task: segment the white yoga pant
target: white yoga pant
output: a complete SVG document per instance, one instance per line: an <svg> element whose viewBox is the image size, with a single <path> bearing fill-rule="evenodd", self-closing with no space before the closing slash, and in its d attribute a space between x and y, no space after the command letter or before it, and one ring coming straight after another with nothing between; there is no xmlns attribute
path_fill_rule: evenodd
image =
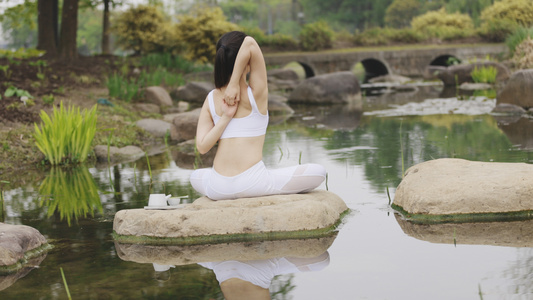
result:
<svg viewBox="0 0 533 300"><path fill-rule="evenodd" d="M281 194L292 194L311 191L320 185L325 179L326 175L326 171L324 167L318 164L305 164L283 168L275 169L267 169L262 160L239 175L229 177L221 175L212 168L197 169L191 174L190 179L191 184L195 190L213 200L224 200L248 197L254 197Z"/></svg>

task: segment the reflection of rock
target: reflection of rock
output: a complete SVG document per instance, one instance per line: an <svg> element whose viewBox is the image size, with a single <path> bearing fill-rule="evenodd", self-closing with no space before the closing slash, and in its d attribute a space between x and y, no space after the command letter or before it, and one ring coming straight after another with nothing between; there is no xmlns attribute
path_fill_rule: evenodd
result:
<svg viewBox="0 0 533 300"><path fill-rule="evenodd" d="M115 237L118 241L147 242L151 237L160 242L162 238L171 238L170 242L177 244L182 243L205 243L210 242L217 243L231 241L241 241L249 239L282 239L326 236L332 231L342 215L348 208L342 199L333 193L321 190L316 190L309 193L300 194L280 195L221 201L212 201L206 197L202 197L183 207L175 210L154 210L136 209L122 210L116 213L113 228L117 235Z"/></svg>
<svg viewBox="0 0 533 300"><path fill-rule="evenodd" d="M361 107L352 107L345 105L331 105L331 106L295 107L298 117L302 119L298 122L310 127L323 126L329 129L352 130L358 127L363 112Z"/></svg>
<svg viewBox="0 0 533 300"><path fill-rule="evenodd" d="M204 262L231 260L259 260L277 257L298 257L305 258L318 256L326 251L331 245L336 237L336 232L330 236L312 239L300 239L286 240L249 242L199 245L167 246L132 244L126 244L115 242L115 247L120 258L125 261L131 261L139 263L157 263L163 265L183 265Z"/></svg>
<svg viewBox="0 0 533 300"><path fill-rule="evenodd" d="M520 70L514 73L498 95L498 103L508 103L517 105L522 107L527 108L533 107L533 69L528 69L526 70Z"/></svg>
<svg viewBox="0 0 533 300"><path fill-rule="evenodd" d="M521 118L514 122L505 123L503 122L498 122L498 126L507 136L513 145L519 145L518 148L526 150L533 150L533 120L528 118Z"/></svg>
<svg viewBox="0 0 533 300"><path fill-rule="evenodd" d="M209 151L205 154L201 155L195 151L195 140L188 140L188 141L181 143L171 152L173 159L178 167L185 169L194 169L195 166L199 168L211 167L213 164L214 157L216 153L216 146Z"/></svg>
<svg viewBox="0 0 533 300"><path fill-rule="evenodd" d="M431 86L414 86L414 89L408 90L403 89L401 92L397 89L401 89L401 87L390 87L395 91L399 92L387 93L383 93L376 96L367 96L365 108L365 111L368 110L385 109L390 107L390 105L402 105L408 103L417 102L421 102L427 99L431 99L438 98L443 88L442 85L435 85Z"/></svg>
<svg viewBox="0 0 533 300"><path fill-rule="evenodd" d="M474 220L488 219L502 217L502 213L510 213L504 216L511 218L528 218L533 208L531 197L533 190L532 180L533 176L533 165L521 163L498 163L476 162L459 159L437 159L415 165L407 170L403 179L397 189L394 200L394 207L408 213L413 220L417 219L421 221Z"/></svg>
<svg viewBox="0 0 533 300"><path fill-rule="evenodd" d="M14 272L22 268L27 263L29 259L39 256L51 248L51 247L47 242L45 237L36 229L25 225L13 225L2 223L0 223L0 273L9 273Z"/></svg>
<svg viewBox="0 0 533 300"><path fill-rule="evenodd" d="M496 78L497 81L500 82L507 80L509 77L510 73L507 67L501 63L491 62L478 62L480 63L465 64L453 65L448 67L444 69L436 69L437 77L443 81L444 85L449 86L453 86L460 85L465 82L473 82L471 74L476 68L484 68L492 67L496 68L498 72Z"/></svg>
<svg viewBox="0 0 533 300"><path fill-rule="evenodd" d="M344 104L353 103L359 100L361 96L361 91L357 77L351 72L337 72L317 76L306 79L296 87L289 97L289 103L320 104Z"/></svg>
<svg viewBox="0 0 533 300"><path fill-rule="evenodd" d="M466 223L422 224L418 224L408 221L397 215L396 219L404 232L408 235L417 239L433 243L454 244L454 237L457 244L487 245L496 246L519 247L533 247L533 220L506 222L486 222Z"/></svg>
<svg viewBox="0 0 533 300"><path fill-rule="evenodd" d="M21 278L25 277L28 274L34 269L46 258L46 254L42 254L38 256L27 260L27 267L23 267L16 272L2 276L0 276L0 291L4 290L8 288Z"/></svg>
<svg viewBox="0 0 533 300"><path fill-rule="evenodd" d="M382 82L403 84L413 80L411 78L399 75L389 74L386 75L374 77L370 79L369 80L370 83L378 83Z"/></svg>

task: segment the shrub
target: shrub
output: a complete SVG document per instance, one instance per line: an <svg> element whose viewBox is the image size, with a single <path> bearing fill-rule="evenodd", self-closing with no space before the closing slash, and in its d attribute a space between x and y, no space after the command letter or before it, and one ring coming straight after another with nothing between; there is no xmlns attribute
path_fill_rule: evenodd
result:
<svg viewBox="0 0 533 300"><path fill-rule="evenodd" d="M199 8L194 9L189 15L184 15L180 17L180 22L176 25L178 30L186 48L186 58L203 63L214 62L216 50L216 43L223 34L235 30L239 30L238 26L227 21L222 11L219 7L205 9Z"/></svg>
<svg viewBox="0 0 533 300"><path fill-rule="evenodd" d="M140 61L141 65L146 67L153 68L158 69L156 68L173 69L178 70L187 73L204 70L208 69L209 67L205 65L198 65L191 61L186 59L182 56L178 55L174 55L171 53L166 52L164 53L152 53L141 57Z"/></svg>
<svg viewBox="0 0 533 300"><path fill-rule="evenodd" d="M161 51L170 48L175 48L178 40L175 35L175 32L172 32L170 23L157 6L140 5L132 8L120 14L114 22L112 29L117 37L117 44L127 50L132 50L136 53L147 53Z"/></svg>
<svg viewBox="0 0 533 300"><path fill-rule="evenodd" d="M525 39L529 37L529 38L533 37L533 27L529 28L520 27L512 33L505 41L506 45L508 46L511 53L514 53L517 46L522 43Z"/></svg>
<svg viewBox="0 0 533 300"><path fill-rule="evenodd" d="M513 32L517 30L519 27L516 23L510 20L506 19L495 19L491 21L483 23L478 30L478 35L487 40L493 42L501 42L505 41L508 36Z"/></svg>
<svg viewBox="0 0 533 300"><path fill-rule="evenodd" d="M492 66L487 66L489 67L482 67L478 69L477 67L471 72L471 76L474 82L477 83L487 83L491 84L496 82L496 77L498 72L496 68Z"/></svg>
<svg viewBox="0 0 533 300"><path fill-rule="evenodd" d="M533 68L533 39L528 36L517 46L513 57L513 61L517 66L518 68L523 69L528 69Z"/></svg>
<svg viewBox="0 0 533 300"><path fill-rule="evenodd" d="M267 42L268 44L268 40L267 36L260 28L256 27L245 27L241 29L244 33L254 38L259 45L262 46L266 45Z"/></svg>
<svg viewBox="0 0 533 300"><path fill-rule="evenodd" d="M269 47L274 48L277 50L283 51L294 50L298 49L298 42L291 36L283 34L277 33L272 35L267 36L267 37L265 45Z"/></svg>
<svg viewBox="0 0 533 300"><path fill-rule="evenodd" d="M448 14L444 8L437 11L431 11L423 15L414 18L411 23L412 28L416 31L420 31L429 37L434 37L446 40L469 36L474 34L473 29L474 27L472 19L467 15L458 13Z"/></svg>
<svg viewBox="0 0 533 300"><path fill-rule="evenodd" d="M34 123L34 137L38 148L44 154L46 159L53 165L57 165L61 163L81 163L86 160L91 150L91 144L96 132L96 124L97 118L96 114L97 104L89 111L84 109L81 113L79 108L75 109L72 105L69 109L65 109L62 101L59 110L54 107L52 119L46 112L41 110L40 116L42 121L41 128Z"/></svg>
<svg viewBox="0 0 533 300"><path fill-rule="evenodd" d="M354 39L357 44L364 45L387 45L393 43L414 43L419 42L424 40L424 36L420 33L412 29L408 28L403 28L399 29L384 27L386 28L373 28L366 30L359 34L355 35Z"/></svg>
<svg viewBox="0 0 533 300"><path fill-rule="evenodd" d="M497 20L508 20L517 24L521 26L528 27L533 26L533 1L529 0L501 0L503 1L496 2L492 5L484 9L481 14L481 20L487 23L491 23Z"/></svg>
<svg viewBox="0 0 533 300"><path fill-rule="evenodd" d="M384 20L386 25L392 27L408 27L411 21L418 13L420 9L420 2L417 0L394 0L386 10Z"/></svg>
<svg viewBox="0 0 533 300"><path fill-rule="evenodd" d="M120 99L129 102L142 96L142 91L141 86L144 86L144 83L140 80L133 78L130 79L124 75L115 73L109 76L107 80L107 85L110 97Z"/></svg>
<svg viewBox="0 0 533 300"><path fill-rule="evenodd" d="M329 26L325 21L318 21L318 22L307 24L303 26L299 34L300 44L303 50L309 51L313 51L330 48L332 47L332 42L334 34L333 30Z"/></svg>

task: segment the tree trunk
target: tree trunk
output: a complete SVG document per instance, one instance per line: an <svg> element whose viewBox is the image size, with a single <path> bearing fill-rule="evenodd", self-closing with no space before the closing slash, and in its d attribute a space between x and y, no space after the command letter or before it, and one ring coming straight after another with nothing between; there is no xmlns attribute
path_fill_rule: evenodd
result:
<svg viewBox="0 0 533 300"><path fill-rule="evenodd" d="M111 53L110 42L110 34L109 30L110 24L110 15L109 8L110 0L104 0L103 22L102 41L102 54L109 54Z"/></svg>
<svg viewBox="0 0 533 300"><path fill-rule="evenodd" d="M38 0L38 40L37 49L46 51L46 56L53 57L57 54L58 38L58 33L57 29L58 23L58 0Z"/></svg>
<svg viewBox="0 0 533 300"><path fill-rule="evenodd" d="M60 38L59 43L59 58L66 60L75 60L77 57L77 40L78 14L78 0L64 0L63 7Z"/></svg>

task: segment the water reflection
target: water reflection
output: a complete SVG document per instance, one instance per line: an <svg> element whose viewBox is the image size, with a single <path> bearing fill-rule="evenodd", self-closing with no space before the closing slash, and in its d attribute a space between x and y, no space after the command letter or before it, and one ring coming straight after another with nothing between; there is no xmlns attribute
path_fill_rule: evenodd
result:
<svg viewBox="0 0 533 300"><path fill-rule="evenodd" d="M0 275L0 291L7 289L20 279L26 276L33 270L37 268L46 257L48 255L45 253L41 255L28 260L25 264L25 267L21 268L17 272L5 275Z"/></svg>
<svg viewBox="0 0 533 300"><path fill-rule="evenodd" d="M411 222L395 214L396 219L404 233L417 239L440 244L451 244L486 245L512 247L533 247L533 220L506 222L487 222L465 223L424 224L419 224Z"/></svg>
<svg viewBox="0 0 533 300"><path fill-rule="evenodd" d="M45 205L48 206L48 217L58 213L61 220L66 219L70 226L72 219L76 220L80 217L94 216L95 210L102 213L103 209L98 192L98 188L93 178L86 167L80 165L79 167L66 168L54 167L50 171L39 187L40 203L41 206Z"/></svg>
<svg viewBox="0 0 533 300"><path fill-rule="evenodd" d="M115 243L116 252L122 260L145 264L150 264L153 268L154 278L159 281L166 281L170 279L172 273L179 272L179 267L196 264L214 272L222 292L227 299L266 299L275 298L276 294L285 295L294 288L291 282L293 273L319 271L329 266L329 254L327 250L332 244L336 236L335 232L332 236L314 239L249 242L222 244L177 246L164 246ZM246 298L234 298L238 296L243 296L243 288L252 293Z"/></svg>

